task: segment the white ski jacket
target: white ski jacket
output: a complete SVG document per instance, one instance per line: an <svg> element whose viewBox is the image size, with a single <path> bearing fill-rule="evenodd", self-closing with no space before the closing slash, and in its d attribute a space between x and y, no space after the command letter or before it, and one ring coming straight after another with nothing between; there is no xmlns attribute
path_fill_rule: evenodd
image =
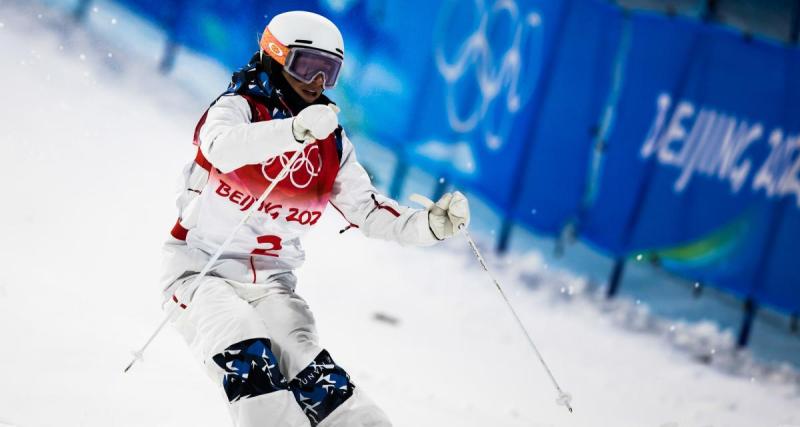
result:
<svg viewBox="0 0 800 427"><path fill-rule="evenodd" d="M294 286L293 270L301 266L305 257L300 238L318 221L329 202L354 227L367 236L394 241L408 245L431 245L437 241L429 228L427 211L408 208L378 193L365 170L357 161L353 145L344 132L337 131L326 139L307 144L303 154L291 165L289 175L279 183L251 219L239 232L214 266L211 274L242 283L268 283L276 280ZM272 118L278 111L268 111L267 107L248 97L237 95L227 95L220 98L207 112L198 125L195 141L199 146L197 158L184 169L185 186L178 198L179 218L165 247L166 254L163 284L166 288L180 278L200 271L255 201L286 164L299 146L292 133L291 118Z"/></svg>

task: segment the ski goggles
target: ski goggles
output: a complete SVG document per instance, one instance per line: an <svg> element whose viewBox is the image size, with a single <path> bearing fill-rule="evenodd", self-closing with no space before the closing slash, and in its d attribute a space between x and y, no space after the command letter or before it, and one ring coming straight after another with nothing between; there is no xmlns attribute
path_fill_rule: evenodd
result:
<svg viewBox="0 0 800 427"><path fill-rule="evenodd" d="M284 64L284 68L291 76L300 81L307 84L312 82L318 75L322 74L324 81L323 86L326 90L334 87L337 81L343 62L342 58L324 51L310 48L298 47L291 47L289 53Z"/></svg>

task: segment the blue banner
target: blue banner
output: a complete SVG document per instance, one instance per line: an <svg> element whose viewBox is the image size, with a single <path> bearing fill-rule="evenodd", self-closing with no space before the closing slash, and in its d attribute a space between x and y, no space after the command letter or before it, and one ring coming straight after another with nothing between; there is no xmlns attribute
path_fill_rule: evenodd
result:
<svg viewBox="0 0 800 427"><path fill-rule="evenodd" d="M798 52L775 45L748 40L729 30L664 17L644 15L634 18L632 43L628 56L623 89L616 110L616 124L611 132L598 179L597 191L581 223L581 234L596 246L618 257L647 252L658 256L668 269L730 290L744 296L750 294L772 261L763 258L772 245L774 222L785 215L798 212L780 210L779 200L793 195L769 190L777 181L794 179L786 165L793 162L782 147L791 133L800 130L800 116L789 114L798 94L790 79L789 60Z"/></svg>

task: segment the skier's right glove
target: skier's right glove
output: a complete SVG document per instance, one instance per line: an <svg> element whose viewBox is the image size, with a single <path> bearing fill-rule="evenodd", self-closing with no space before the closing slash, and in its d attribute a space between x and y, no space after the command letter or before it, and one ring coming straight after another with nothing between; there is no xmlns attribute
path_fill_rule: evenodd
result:
<svg viewBox="0 0 800 427"><path fill-rule="evenodd" d="M299 142L310 142L327 138L339 125L337 116L338 108L334 104L326 105L315 104L305 108L293 118L292 130L295 140Z"/></svg>
<svg viewBox="0 0 800 427"><path fill-rule="evenodd" d="M468 226L470 218L470 212L467 198L460 191L456 191L452 193L446 193L435 203L429 199L418 194L414 194L409 198L427 208L428 213L428 219L429 227L432 233L437 240L444 240L453 236L457 233L462 226Z"/></svg>

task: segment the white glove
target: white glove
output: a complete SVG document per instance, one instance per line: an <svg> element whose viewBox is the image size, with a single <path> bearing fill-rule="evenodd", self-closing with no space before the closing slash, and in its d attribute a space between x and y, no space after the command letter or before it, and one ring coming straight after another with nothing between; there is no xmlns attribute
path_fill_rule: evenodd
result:
<svg viewBox="0 0 800 427"><path fill-rule="evenodd" d="M428 211L428 220L431 231L438 240L443 240L452 237L459 230L462 225L465 227L469 225L470 216L468 200L462 193L455 191L456 192L444 194L435 204L429 199L423 196L416 194L412 195L411 200L419 203L426 207Z"/></svg>
<svg viewBox="0 0 800 427"><path fill-rule="evenodd" d="M316 140L321 140L327 138L339 125L337 114L339 110L334 104L324 105L315 104L305 108L293 118L292 126L292 130L295 140L309 142Z"/></svg>

